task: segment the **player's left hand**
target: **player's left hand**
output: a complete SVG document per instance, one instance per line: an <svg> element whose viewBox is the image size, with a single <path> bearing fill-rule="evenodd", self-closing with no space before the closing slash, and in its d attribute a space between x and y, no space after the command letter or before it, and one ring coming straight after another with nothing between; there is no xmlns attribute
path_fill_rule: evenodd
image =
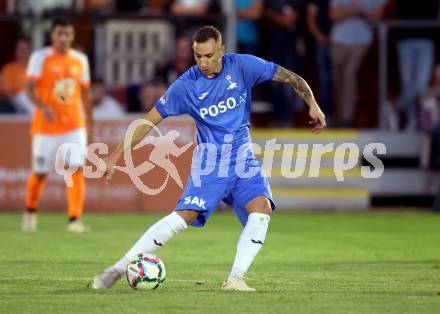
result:
<svg viewBox="0 0 440 314"><path fill-rule="evenodd" d="M312 105L311 104L309 111L309 115L312 120L308 122L312 127L312 132L316 134L320 133L326 126L325 117L324 113L321 110L317 104L316 103Z"/></svg>

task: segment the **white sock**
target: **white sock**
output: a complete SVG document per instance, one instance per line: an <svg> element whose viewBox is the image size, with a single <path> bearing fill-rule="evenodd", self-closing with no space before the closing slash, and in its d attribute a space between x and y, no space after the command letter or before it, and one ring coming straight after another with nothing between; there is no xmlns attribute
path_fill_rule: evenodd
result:
<svg viewBox="0 0 440 314"><path fill-rule="evenodd" d="M183 231L187 228L187 224L181 216L175 212L172 213L158 221L147 230L132 247L114 266L117 271L121 273L125 272L126 267L130 260L138 254L143 252L148 253L153 253L162 246L170 239L179 232Z"/></svg>
<svg viewBox="0 0 440 314"><path fill-rule="evenodd" d="M247 271L264 243L268 226L270 220L270 216L262 213L251 213L239 239L237 246L237 251L234 263L229 278L242 278Z"/></svg>

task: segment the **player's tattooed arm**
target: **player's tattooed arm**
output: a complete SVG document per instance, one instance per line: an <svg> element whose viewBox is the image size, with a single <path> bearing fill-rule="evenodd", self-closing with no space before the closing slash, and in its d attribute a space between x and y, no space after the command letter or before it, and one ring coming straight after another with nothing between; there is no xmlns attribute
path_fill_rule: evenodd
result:
<svg viewBox="0 0 440 314"><path fill-rule="evenodd" d="M300 76L293 72L286 69L279 65L278 64L277 70L272 80L275 81L284 83L289 84L300 97L308 104L309 108L309 114L312 119L310 123L313 127L313 132L318 133L326 126L325 116L318 105L314 97L313 93L311 89L305 80Z"/></svg>
<svg viewBox="0 0 440 314"><path fill-rule="evenodd" d="M310 106L315 105L316 103L314 98L313 93L310 88L306 81L300 76L293 72L286 69L279 65L273 79L275 81L289 84L302 99Z"/></svg>

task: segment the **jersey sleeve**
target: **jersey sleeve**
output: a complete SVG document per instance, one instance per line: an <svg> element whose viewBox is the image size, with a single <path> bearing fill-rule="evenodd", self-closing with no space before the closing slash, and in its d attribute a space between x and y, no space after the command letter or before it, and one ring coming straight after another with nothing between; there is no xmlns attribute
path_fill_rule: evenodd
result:
<svg viewBox="0 0 440 314"><path fill-rule="evenodd" d="M155 107L163 118L170 116L174 116L184 114L188 112L188 108L190 101L191 101L185 88L184 80L178 78L167 90L159 99L156 103Z"/></svg>
<svg viewBox="0 0 440 314"><path fill-rule="evenodd" d="M83 72L80 81L81 86L85 87L89 87L90 85L90 69L89 62L87 56L84 55L81 59L81 61L83 68Z"/></svg>
<svg viewBox="0 0 440 314"><path fill-rule="evenodd" d="M274 76L277 69L277 64L265 60L255 56L251 55L241 54L243 55L237 55L238 59L242 66L244 72L246 80L253 86L260 83L267 81L272 80L273 76Z"/></svg>
<svg viewBox="0 0 440 314"><path fill-rule="evenodd" d="M33 80L37 80L40 79L42 71L42 67L44 59L43 55L40 51L36 51L31 54L27 67L26 74L27 79Z"/></svg>

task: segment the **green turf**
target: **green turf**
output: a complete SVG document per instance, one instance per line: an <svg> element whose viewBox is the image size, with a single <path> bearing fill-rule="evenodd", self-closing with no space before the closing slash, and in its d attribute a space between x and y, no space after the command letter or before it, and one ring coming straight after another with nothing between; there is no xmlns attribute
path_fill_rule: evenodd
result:
<svg viewBox="0 0 440 314"><path fill-rule="evenodd" d="M0 214L0 313L232 313L440 313L440 216L426 213L312 214L297 214L277 213L272 219L266 243L248 274L248 284L258 289L256 293L227 293L220 290L220 284L227 274L234 257L236 241L241 227L231 214L215 214L205 229L191 229L173 239L158 254L166 264L168 277L163 287L154 291L133 291L123 279L110 291L92 291L85 287L88 280L96 273L116 260L158 216L146 215L88 215L84 220L94 228L92 233L85 235L74 235L65 231L65 215L41 215L38 233L25 235L18 230L20 215Z"/></svg>

